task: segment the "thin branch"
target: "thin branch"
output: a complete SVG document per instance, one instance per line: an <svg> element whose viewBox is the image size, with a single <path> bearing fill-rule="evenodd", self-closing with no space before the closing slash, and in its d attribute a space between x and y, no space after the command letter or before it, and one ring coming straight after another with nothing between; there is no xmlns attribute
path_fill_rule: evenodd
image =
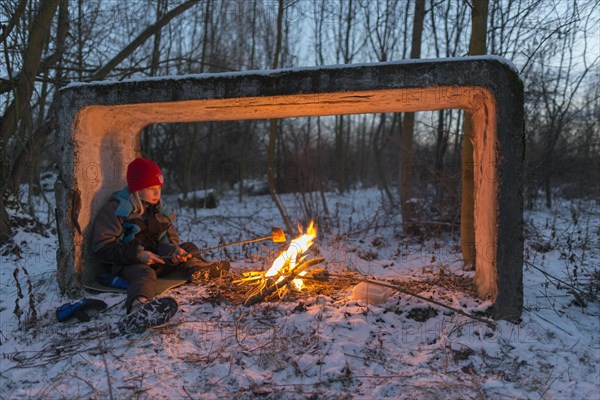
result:
<svg viewBox="0 0 600 400"><path fill-rule="evenodd" d="M578 21L569 21L564 24L559 26L552 31L552 32L542 39L538 45L534 50L528 57L527 60L519 72L521 74L523 74L523 72L533 58L536 54L539 49L543 46L546 41L550 39L553 35L560 31L561 29L574 23Z"/></svg>
<svg viewBox="0 0 600 400"><path fill-rule="evenodd" d="M8 37L10 33L23 13L25 9L26 3L27 5L27 0L20 0L18 5L13 16L9 21L7 25L1 26L2 30L0 34L0 42L4 42Z"/></svg>
<svg viewBox="0 0 600 400"><path fill-rule="evenodd" d="M536 266L532 263L524 259L524 263L528 266L537 270L543 274L547 277L556 281L582 294L587 296L591 296L596 301L600 300L597 296L592 295L592 294L582 290L577 287L562 280L548 273L540 268Z"/></svg>
<svg viewBox="0 0 600 400"><path fill-rule="evenodd" d="M105 78L112 70L141 45L150 37L167 24L174 18L193 6L199 3L201 0L189 0L175 8L166 14L154 24L149 26L141 33L112 59L96 72L89 80L97 80Z"/></svg>
<svg viewBox="0 0 600 400"><path fill-rule="evenodd" d="M342 277L359 282L363 282L380 286L390 288L397 291L420 299L447 309L459 314L475 320L484 323L492 328L496 329L496 322L482 318L459 309L452 307L433 299L425 297L396 285L393 285L385 282L362 278L358 278L350 276L338 274L328 274L329 276ZM303 279L310 278L305 276Z"/></svg>
<svg viewBox="0 0 600 400"><path fill-rule="evenodd" d="M108 365L105 354L106 352L104 345L99 335L97 339L98 341L98 345L101 355L106 375L107 382L109 393L110 399L112 400L114 399L113 394L113 390L111 380L111 376L109 370Z"/></svg>

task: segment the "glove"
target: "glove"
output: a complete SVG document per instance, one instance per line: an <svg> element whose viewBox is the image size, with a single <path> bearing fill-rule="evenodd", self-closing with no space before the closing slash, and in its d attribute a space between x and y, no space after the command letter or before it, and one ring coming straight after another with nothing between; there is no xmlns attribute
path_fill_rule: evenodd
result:
<svg viewBox="0 0 600 400"><path fill-rule="evenodd" d="M107 305L104 301L93 299L84 298L75 303L67 303L57 308L56 312L57 318L59 322L64 322L75 316L79 321L86 322L90 321L90 316L86 312L87 309L91 309L100 311L106 309Z"/></svg>

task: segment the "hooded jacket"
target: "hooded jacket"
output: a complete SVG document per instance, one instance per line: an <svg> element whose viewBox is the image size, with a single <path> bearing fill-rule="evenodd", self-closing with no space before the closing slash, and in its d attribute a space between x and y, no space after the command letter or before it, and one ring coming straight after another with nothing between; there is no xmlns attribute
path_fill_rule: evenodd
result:
<svg viewBox="0 0 600 400"><path fill-rule="evenodd" d="M134 207L129 199L130 193L126 187L122 190L114 193L111 198L100 210L95 218L92 230L92 250L103 262L117 266L139 263L138 257L141 251L147 250L161 256L172 255L179 243L179 237L174 226L175 216L162 204L156 205L143 204L146 208L143 214L134 213Z"/></svg>

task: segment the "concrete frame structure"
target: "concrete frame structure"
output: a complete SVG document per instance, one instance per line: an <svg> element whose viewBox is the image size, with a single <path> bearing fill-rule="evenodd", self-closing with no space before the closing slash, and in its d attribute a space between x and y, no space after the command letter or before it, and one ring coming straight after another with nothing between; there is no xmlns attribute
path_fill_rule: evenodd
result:
<svg viewBox="0 0 600 400"><path fill-rule="evenodd" d="M196 75L116 82L97 82L69 85L62 90L58 115L58 143L61 154L60 173L56 186L59 244L57 255L57 277L62 292L77 295L82 283L94 278L90 266L95 262L88 249L88 234L92 218L111 193L125 185L124 173L126 165L139 154L141 131L145 126L156 123L254 119L392 112L409 112L442 109L463 109L472 115L474 151L476 264L475 281L480 297L492 299L494 318L514 320L520 317L523 304L522 272L523 252L522 169L524 151L523 84L507 60L495 57L466 57L457 59L421 60L372 64Z"/></svg>

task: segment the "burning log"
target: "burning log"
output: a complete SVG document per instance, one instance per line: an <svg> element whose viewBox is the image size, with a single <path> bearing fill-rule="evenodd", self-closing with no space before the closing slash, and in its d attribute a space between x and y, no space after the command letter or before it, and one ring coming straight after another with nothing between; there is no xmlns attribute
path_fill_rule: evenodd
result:
<svg viewBox="0 0 600 400"><path fill-rule="evenodd" d="M273 262L270 268L263 274L252 273L242 279L235 282L240 284L253 281L257 286L251 293L248 299L246 300L245 305L251 305L261 301L268 296L278 291L281 297L285 292L289 284L293 282L299 291L303 284L300 278L308 267L322 262L323 258L314 259L309 261L304 261L304 254L312 246L317 235L317 230L312 219L304 234L301 226L298 227L301 235L293 239L287 249L281 253Z"/></svg>
<svg viewBox="0 0 600 400"><path fill-rule="evenodd" d="M287 274L287 276L282 275L275 280L272 278L262 278L267 280L267 283L255 294L249 297L243 305L249 306L262 301L268 296L283 288L285 291L297 276L308 268L319 263L323 262L324 258L317 258L304 262L297 266Z"/></svg>

